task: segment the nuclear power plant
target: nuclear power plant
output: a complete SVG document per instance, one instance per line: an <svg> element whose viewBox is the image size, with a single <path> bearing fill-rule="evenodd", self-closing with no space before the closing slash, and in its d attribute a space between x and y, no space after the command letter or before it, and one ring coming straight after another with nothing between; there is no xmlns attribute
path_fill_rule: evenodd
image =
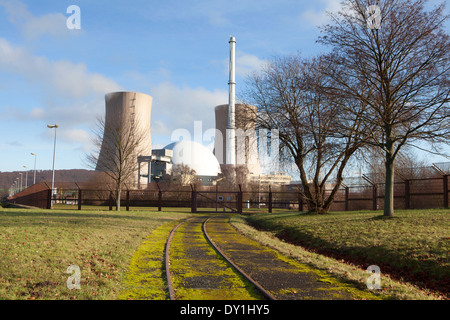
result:
<svg viewBox="0 0 450 320"><path fill-rule="evenodd" d="M115 92L106 94L105 99L106 112L105 119L105 130L102 146L98 157L97 170L104 170L107 162L111 157L111 151L105 142L108 128L119 128L132 129L144 134L145 138L140 141L138 149L131 162L126 165L135 170L132 183L138 187L142 187L151 182L158 182L163 177L171 174L172 170L178 166L186 165L193 169L201 180L203 185L214 185L224 166L246 166L248 170L248 179L261 178L261 170L256 131L256 119L257 107L235 103L235 51L236 39L231 36L229 41L230 47L229 82L229 103L215 107L215 117L216 133L213 153L203 145L190 141L174 142L161 149L152 150L151 133L151 111L153 98L146 94L134 92Z"/></svg>

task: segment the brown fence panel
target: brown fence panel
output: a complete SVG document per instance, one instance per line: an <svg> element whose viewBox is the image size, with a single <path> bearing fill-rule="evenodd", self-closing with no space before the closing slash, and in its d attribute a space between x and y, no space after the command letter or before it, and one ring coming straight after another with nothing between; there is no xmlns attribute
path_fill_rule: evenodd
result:
<svg viewBox="0 0 450 320"><path fill-rule="evenodd" d="M433 179L415 179L409 181L410 187L409 192L410 190L410 208L415 209L438 208L444 208L444 192L443 187L442 178L435 178Z"/></svg>
<svg viewBox="0 0 450 320"><path fill-rule="evenodd" d="M51 205L50 196L51 198L51 189L47 185L42 183L37 184L33 185L26 189L16 194L8 199L11 203L23 205L45 209L50 209Z"/></svg>

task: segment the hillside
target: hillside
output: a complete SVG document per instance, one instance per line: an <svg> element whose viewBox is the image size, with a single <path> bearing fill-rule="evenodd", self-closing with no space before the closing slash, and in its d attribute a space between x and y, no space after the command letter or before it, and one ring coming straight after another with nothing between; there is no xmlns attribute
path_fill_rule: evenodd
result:
<svg viewBox="0 0 450 320"><path fill-rule="evenodd" d="M55 170L55 181L60 182L87 182L91 179L95 172L91 170L77 169L71 169L69 170ZM0 199L8 195L9 188L13 185L15 180L19 177L19 185L20 183L20 175L18 171L12 172L0 172ZM52 179L52 170L42 170L36 172L36 183L45 181L50 184ZM22 185L24 189L26 185L30 186L33 184L34 176L34 171L28 171L27 185L25 180L27 175L23 171L23 176Z"/></svg>

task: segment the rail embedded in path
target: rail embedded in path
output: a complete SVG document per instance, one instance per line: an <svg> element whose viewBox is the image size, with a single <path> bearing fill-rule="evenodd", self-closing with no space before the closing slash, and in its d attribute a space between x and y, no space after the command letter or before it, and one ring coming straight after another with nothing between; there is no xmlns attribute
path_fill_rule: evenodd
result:
<svg viewBox="0 0 450 320"><path fill-rule="evenodd" d="M202 226L203 231L208 241L215 249L228 263L232 265L235 270L236 270L257 288L264 297L269 300L276 300L276 298L261 286L258 282L253 279L230 259L214 242L209 235L206 228L206 223L212 218L207 218L209 219L205 220Z"/></svg>
<svg viewBox="0 0 450 320"><path fill-rule="evenodd" d="M170 272L170 245L173 238L173 236L176 231L181 225L187 221L188 220L184 220L172 229L167 240L165 248L165 265L167 282L168 286L169 296L170 300L175 300L175 296L173 288L172 283Z"/></svg>
<svg viewBox="0 0 450 320"><path fill-rule="evenodd" d="M201 231L203 232L204 244L209 247L209 250L222 258L221 263L235 275L238 274L247 280L253 287L253 291L257 292L259 297L262 297L268 299L275 299L271 294L266 291L263 287L254 280L225 255L223 253L213 242L209 236L206 229L206 222L209 217L205 217L194 223L201 223ZM172 301L177 299L176 288L171 270L172 267L170 255L174 237L177 232L183 224L191 223L194 218L190 218L181 222L172 229L166 243L165 250L165 261L166 275L169 294L169 297ZM225 295L228 295L228 292L236 291L234 288L223 288L219 289L219 284L217 284L219 290L228 290ZM210 263L206 259L203 263ZM247 285L245 285L246 289L244 290L248 291ZM189 280L188 278L183 280ZM220 300L222 297L218 297Z"/></svg>

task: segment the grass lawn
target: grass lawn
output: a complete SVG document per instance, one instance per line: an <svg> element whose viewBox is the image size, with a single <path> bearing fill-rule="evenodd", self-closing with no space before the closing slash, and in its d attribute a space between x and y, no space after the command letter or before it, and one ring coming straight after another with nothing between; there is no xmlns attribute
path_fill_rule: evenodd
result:
<svg viewBox="0 0 450 320"><path fill-rule="evenodd" d="M393 278L411 282L417 286L439 291L448 297L450 274L448 255L450 248L450 209L434 209L432 210L414 210L396 211L394 218L382 218L380 212L367 211L349 212L338 212L325 215L313 215L302 213L290 213L256 214L246 218L247 222L261 230L269 231L275 236L287 242L300 245L308 250L358 265L365 270L370 264L379 266L382 274L388 274Z"/></svg>
<svg viewBox="0 0 450 320"><path fill-rule="evenodd" d="M127 272L134 267L139 271L139 266L132 262L139 257L140 250L148 254L148 249L158 249L146 239L157 228L164 225L159 241L162 249L166 233L170 232L170 226L177 220L191 215L188 208L178 209L164 209L160 212L153 208L116 212L104 208L84 206L82 211L57 206L52 210L0 208L0 299L101 299L140 298L136 292L127 291ZM448 258L450 243L449 210L396 211L396 217L389 219L380 219L380 212L341 212L320 216L282 211L271 214L255 214L251 216L234 216L242 231L248 227L244 221L270 232L258 232L253 229L245 230L269 245L278 237L306 247L309 251L285 243L273 245L288 255L301 255L303 260L329 272L356 279L363 286L368 275L363 272L371 264L379 265L383 277L389 274L448 294L450 276ZM425 292L410 294L414 290L409 285L402 291L392 287L392 281L383 279L383 290L392 290L385 293L400 299L424 299L436 297ZM67 268L72 265L79 266L81 273L81 290L67 289L68 276ZM355 263L361 267L358 271L342 261ZM160 292L152 292L152 298L164 299ZM131 280L139 281L138 273ZM154 251L155 257L162 254ZM333 255L336 259L326 258Z"/></svg>
<svg viewBox="0 0 450 320"><path fill-rule="evenodd" d="M87 208L81 211L56 209L50 210L0 208L0 299L117 299L123 289L123 278L128 270L130 259L145 238L155 229L165 223L188 216L187 212L128 211L99 211L99 208ZM67 279L72 275L65 272L70 265L79 266L81 273L81 290L67 289Z"/></svg>

